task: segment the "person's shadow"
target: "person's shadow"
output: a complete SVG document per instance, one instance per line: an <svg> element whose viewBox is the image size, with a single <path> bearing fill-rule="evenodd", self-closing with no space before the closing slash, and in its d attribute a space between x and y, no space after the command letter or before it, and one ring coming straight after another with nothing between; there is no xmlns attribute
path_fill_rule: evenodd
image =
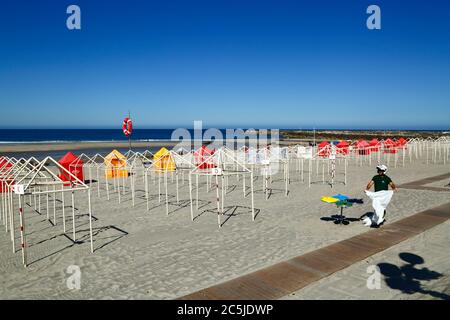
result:
<svg viewBox="0 0 450 320"><path fill-rule="evenodd" d="M421 281L428 281L437 279L442 277L443 275L437 272L429 270L428 268L416 268L416 265L423 264L425 260L421 257L411 253L403 253L399 253L399 257L407 263L399 267L393 264L387 263L382 263L378 264L380 271L385 277L385 281L388 286L393 289L399 290L406 294L410 294L419 293L429 295L435 298L446 300L450 300L450 296L446 294L426 289L422 287Z"/></svg>

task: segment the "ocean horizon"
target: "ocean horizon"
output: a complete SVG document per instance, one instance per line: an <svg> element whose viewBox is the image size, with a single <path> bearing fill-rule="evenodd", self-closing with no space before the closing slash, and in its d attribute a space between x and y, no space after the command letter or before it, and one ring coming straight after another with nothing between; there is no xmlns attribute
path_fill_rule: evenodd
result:
<svg viewBox="0 0 450 320"><path fill-rule="evenodd" d="M40 143L53 143L76 142L101 142L128 141L128 137L124 135L121 129L0 129L0 144ZM131 138L134 141L169 141L175 128L170 128L166 129L134 129ZM318 128L314 129L308 128L284 128L279 131L311 131L315 130L320 131L405 131L416 132L448 132L448 130L438 129L423 130L405 129L335 129ZM227 129L219 129L225 138ZM193 137L194 129L187 129ZM203 128L203 133L209 128ZM242 129L247 131L247 128Z"/></svg>

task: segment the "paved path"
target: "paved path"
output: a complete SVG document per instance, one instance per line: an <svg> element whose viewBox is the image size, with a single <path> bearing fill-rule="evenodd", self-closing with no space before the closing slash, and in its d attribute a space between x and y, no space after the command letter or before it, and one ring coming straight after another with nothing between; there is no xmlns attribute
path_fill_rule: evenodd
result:
<svg viewBox="0 0 450 320"><path fill-rule="evenodd" d="M402 300L406 299L421 300L433 299L450 300L450 242L450 220L447 221L414 237L356 263L351 266L313 283L293 293L282 298L293 300L337 300L359 299L372 300ZM379 269L380 274L374 274L376 265ZM373 286L375 278L378 282L378 286Z"/></svg>
<svg viewBox="0 0 450 320"><path fill-rule="evenodd" d="M439 187L425 186L428 184L432 183L436 181L440 181L446 179L450 179L450 173L448 173L441 175L427 178L407 183L397 186L400 188L409 189L420 190L441 191L450 191L450 188Z"/></svg>
<svg viewBox="0 0 450 320"><path fill-rule="evenodd" d="M241 299L245 300L262 299L278 299L289 295L315 282L389 248L403 241L422 233L427 230L445 222L450 218L450 202L437 207L417 213L411 216L389 224L379 229L374 229L353 237L260 270L214 286L201 290L180 298L190 300L206 300L210 299L225 300ZM402 188L421 189L430 189L423 185L450 177L450 173L401 185Z"/></svg>
<svg viewBox="0 0 450 320"><path fill-rule="evenodd" d="M205 300L213 299L224 300L241 299L245 300L262 299L278 299L290 294L314 282L319 280L377 253L387 249L405 240L413 237L429 229L446 221L450 218L450 203L423 211L385 226L379 229L374 229L353 237L274 265L269 267L205 289L196 292L183 297L180 299Z"/></svg>

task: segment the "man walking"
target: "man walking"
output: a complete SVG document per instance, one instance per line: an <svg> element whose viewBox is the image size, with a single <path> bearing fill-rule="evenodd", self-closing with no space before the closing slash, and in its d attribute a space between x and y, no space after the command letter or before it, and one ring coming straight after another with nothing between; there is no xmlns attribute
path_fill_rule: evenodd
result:
<svg viewBox="0 0 450 320"><path fill-rule="evenodd" d="M384 165L380 165L376 167L377 171L377 175L375 175L367 185L365 192L368 197L372 199L372 205L375 210L375 215L372 219L368 218L368 217L364 219L364 224L367 226L373 226L371 225L379 226L384 222L384 218L386 213L386 209L392 197L393 193L396 189L395 185L391 178L386 175L388 167ZM371 192L370 190L374 185L374 191L376 192ZM389 186L390 186L392 190L389 190Z"/></svg>

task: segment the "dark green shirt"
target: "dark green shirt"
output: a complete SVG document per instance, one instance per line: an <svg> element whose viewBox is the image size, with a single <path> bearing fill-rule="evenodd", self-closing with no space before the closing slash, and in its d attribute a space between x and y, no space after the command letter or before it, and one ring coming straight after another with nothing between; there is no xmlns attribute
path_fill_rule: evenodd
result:
<svg viewBox="0 0 450 320"><path fill-rule="evenodd" d="M375 192L381 191L384 190L388 190L389 185L392 181L388 176L384 175L375 175L372 179L372 180L374 183Z"/></svg>

